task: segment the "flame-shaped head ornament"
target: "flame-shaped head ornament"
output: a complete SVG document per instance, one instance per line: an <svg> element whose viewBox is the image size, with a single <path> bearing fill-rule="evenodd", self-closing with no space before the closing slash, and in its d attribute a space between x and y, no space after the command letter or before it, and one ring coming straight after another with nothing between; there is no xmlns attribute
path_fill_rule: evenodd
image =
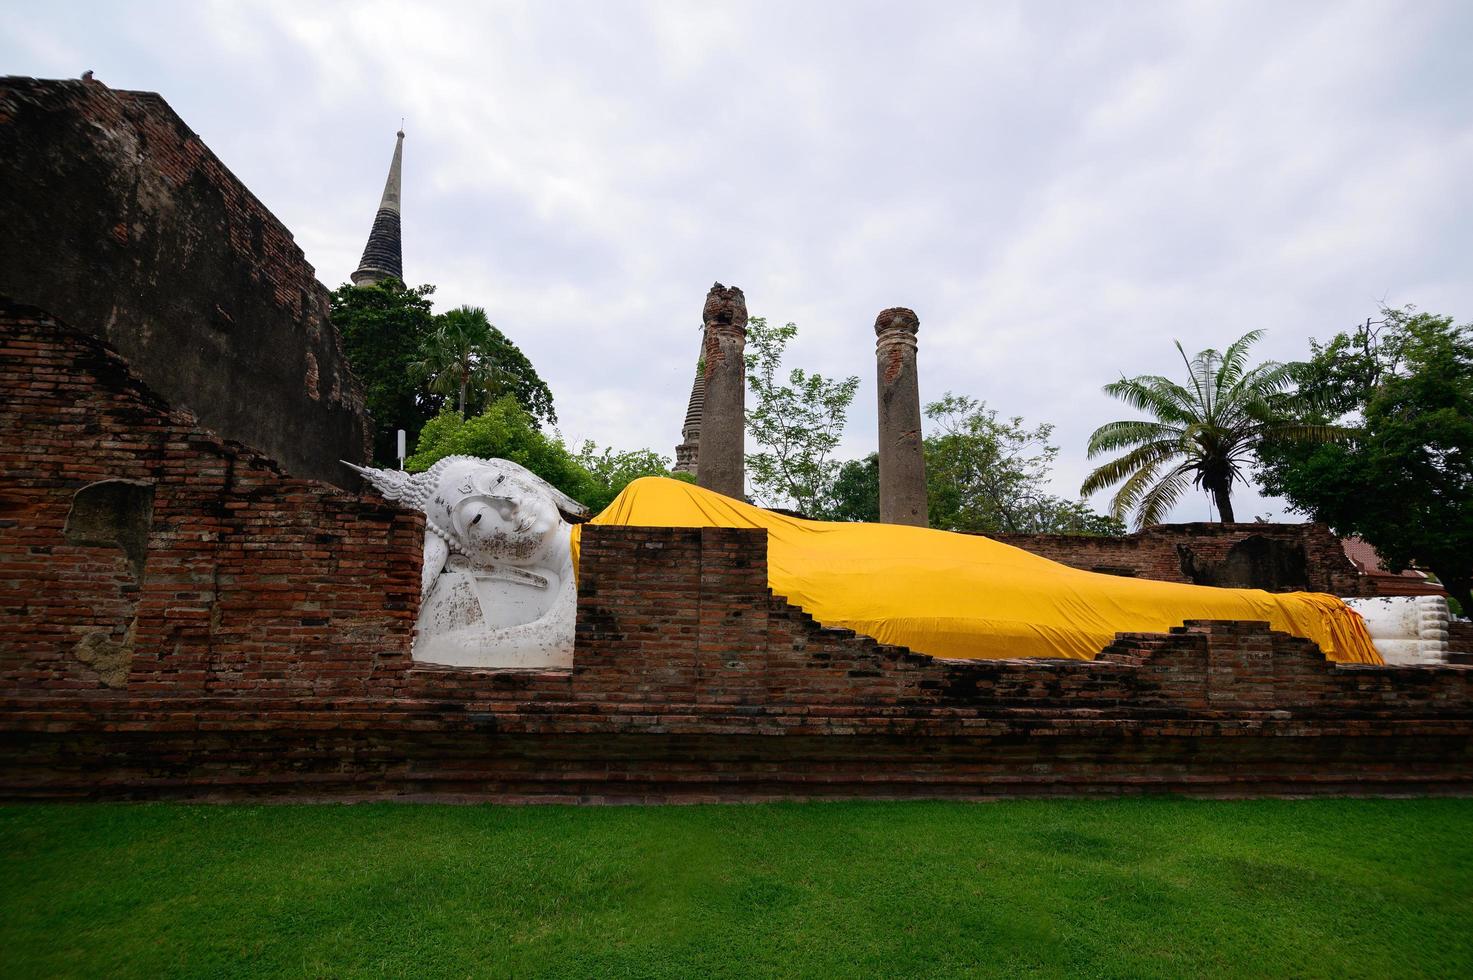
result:
<svg viewBox="0 0 1473 980"><path fill-rule="evenodd" d="M455 551L470 552L485 535L486 527L466 516L469 509L482 502L499 507L509 501L522 500L530 494L544 498L549 505L569 517L586 515L588 509L524 467L507 460L455 455L442 458L425 471L415 474L344 463L364 476L385 498L425 513L429 531L442 538Z"/></svg>

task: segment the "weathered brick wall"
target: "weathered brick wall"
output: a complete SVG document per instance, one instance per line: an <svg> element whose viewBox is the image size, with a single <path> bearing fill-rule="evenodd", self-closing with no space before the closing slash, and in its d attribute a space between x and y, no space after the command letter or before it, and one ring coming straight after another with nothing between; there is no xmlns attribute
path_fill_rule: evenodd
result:
<svg viewBox="0 0 1473 980"><path fill-rule="evenodd" d="M262 450L295 475L356 487L337 460L365 461L372 428L328 312L328 295L290 233L156 94L112 90L100 83L5 77L0 86L0 295L45 309L116 347L150 387L224 436Z"/></svg>
<svg viewBox="0 0 1473 980"><path fill-rule="evenodd" d="M1450 623L1449 628L1449 640L1448 647L1451 658L1460 663L1473 663L1473 620L1463 620Z"/></svg>
<svg viewBox="0 0 1473 980"><path fill-rule="evenodd" d="M734 705L801 717L803 730L826 730L814 707L860 718L865 726L911 716L935 722L923 709L965 708L972 716L1009 720L1022 708L1048 713L1109 711L1142 726L1137 710L1163 708L1214 720L1260 712L1328 719L1473 717L1473 671L1447 667L1375 668L1329 663L1312 642L1269 630L1266 623L1191 621L1166 634L1122 634L1094 660L944 660L921 655L840 629L826 628L770 592L766 584L765 542L760 530L587 527L583 538L574 698L634 702Z"/></svg>
<svg viewBox="0 0 1473 980"><path fill-rule="evenodd" d="M1271 591L1314 591L1349 597L1371 594L1370 587L1344 553L1337 538L1322 524L1193 523L1154 526L1120 538L1064 535L989 534L991 538L1071 566L1092 571L1158 580L1230 587L1262 588Z"/></svg>
<svg viewBox="0 0 1473 980"><path fill-rule="evenodd" d="M71 331L39 311L0 301L0 516L0 606L7 626L0 642L0 681L8 690L125 688L131 691L201 691L311 693L364 690L377 683L402 683L410 628L417 613L421 520L382 502L353 496L321 484L287 478L271 462L238 444L224 444L130 375L125 361L89 334Z"/></svg>
<svg viewBox="0 0 1473 980"><path fill-rule="evenodd" d="M0 506L0 797L253 795L612 800L1083 793L1173 791L1233 795L1287 792L1467 792L1473 789L1473 667L1377 668L1329 664L1312 644L1248 623L1190 622L1168 634L1123 634L1094 661L942 661L821 625L767 590L765 539L755 531L725 529L584 528L574 668L570 670L465 670L411 664L423 522L383 503L286 477L250 450L221 442L145 388L107 346L34 310L5 304L0 312Z"/></svg>

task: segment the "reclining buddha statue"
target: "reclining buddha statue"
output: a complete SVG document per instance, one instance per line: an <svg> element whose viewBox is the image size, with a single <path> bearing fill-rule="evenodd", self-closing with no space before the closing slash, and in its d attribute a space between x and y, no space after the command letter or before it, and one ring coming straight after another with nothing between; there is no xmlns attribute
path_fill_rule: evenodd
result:
<svg viewBox="0 0 1473 980"><path fill-rule="evenodd" d="M415 661L453 666L505 668L571 666L576 605L569 525L561 515L583 515L587 509L525 468L507 460L450 455L419 474L353 466L387 498L422 511L427 518L420 609L413 651Z"/></svg>
<svg viewBox="0 0 1473 980"><path fill-rule="evenodd" d="M1338 597L1314 593L1274 593L1118 577L1072 568L982 536L897 525L821 522L781 515L674 479L646 478L632 482L590 525L751 528L765 532L769 588L825 626L842 627L921 653L958 659L1035 658L1092 659L1123 632L1162 633L1195 619L1264 621L1273 628L1314 641L1331 660L1377 664L1383 662L1362 617ZM508 461L458 456L443 459L421 474L358 468L386 497L422 510L427 520L422 601L413 656L418 662L477 667L571 666L577 598L574 577L582 531L589 525L569 526L559 514L582 515L584 508L524 468Z"/></svg>

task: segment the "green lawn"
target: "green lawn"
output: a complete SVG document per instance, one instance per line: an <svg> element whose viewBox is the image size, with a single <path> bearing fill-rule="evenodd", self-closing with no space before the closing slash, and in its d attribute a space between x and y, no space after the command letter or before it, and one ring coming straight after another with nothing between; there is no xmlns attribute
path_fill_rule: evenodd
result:
<svg viewBox="0 0 1473 980"><path fill-rule="evenodd" d="M858 803L608 808L375 805L341 806L49 805L0 807L0 975L645 976L1060 974L1468 975L1473 969L1473 800L1338 800L1225 802L1146 799L1090 802Z"/></svg>

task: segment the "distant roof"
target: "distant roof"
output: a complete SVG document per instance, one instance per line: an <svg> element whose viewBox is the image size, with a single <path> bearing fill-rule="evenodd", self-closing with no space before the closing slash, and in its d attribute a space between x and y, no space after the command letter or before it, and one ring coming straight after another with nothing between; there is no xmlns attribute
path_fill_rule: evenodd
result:
<svg viewBox="0 0 1473 980"><path fill-rule="evenodd" d="M1385 568L1379 555L1371 544L1358 537L1350 536L1341 539L1343 551L1360 573L1374 580L1377 593L1381 595L1446 595L1446 591L1425 573L1415 569L1408 569L1396 574Z"/></svg>

